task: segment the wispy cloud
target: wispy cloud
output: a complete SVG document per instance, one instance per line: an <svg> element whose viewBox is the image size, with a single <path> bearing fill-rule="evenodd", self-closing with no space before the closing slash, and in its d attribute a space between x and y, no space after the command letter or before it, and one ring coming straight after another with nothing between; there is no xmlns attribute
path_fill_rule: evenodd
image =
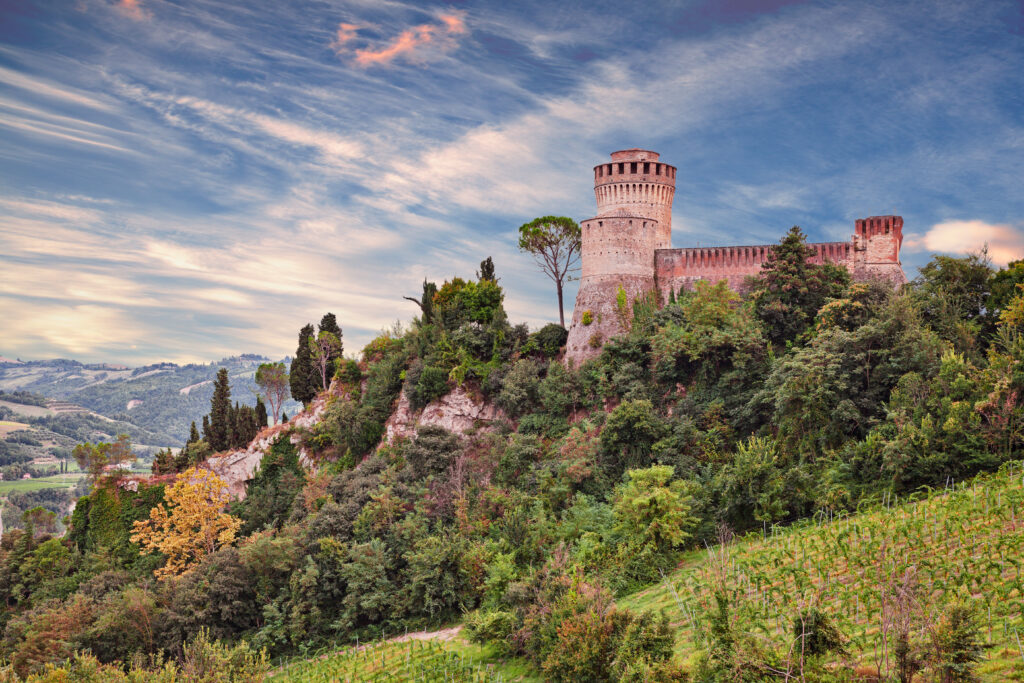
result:
<svg viewBox="0 0 1024 683"><path fill-rule="evenodd" d="M397 36L382 46L372 46L356 49L352 52L355 64L364 67L386 65L400 57L408 61L423 61L431 51L435 54L448 52L456 48L458 44L456 37L469 33L462 13L445 13L438 16L439 23L425 23L416 25L404 30ZM340 54L348 52L347 45L357 37L358 24L342 23L338 27L336 36L331 45Z"/></svg>
<svg viewBox="0 0 1024 683"><path fill-rule="evenodd" d="M118 10L123 14L135 20L144 20L150 18L149 12L144 9L138 0L118 0L117 5Z"/></svg>

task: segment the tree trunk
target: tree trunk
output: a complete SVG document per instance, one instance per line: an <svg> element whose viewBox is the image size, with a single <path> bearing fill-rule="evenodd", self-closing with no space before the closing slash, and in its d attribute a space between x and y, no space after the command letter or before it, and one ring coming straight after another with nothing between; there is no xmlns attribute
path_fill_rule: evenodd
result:
<svg viewBox="0 0 1024 683"><path fill-rule="evenodd" d="M563 328L565 327L564 319L563 298L563 293L562 284L559 280L556 284L557 293L560 319L560 323Z"/></svg>

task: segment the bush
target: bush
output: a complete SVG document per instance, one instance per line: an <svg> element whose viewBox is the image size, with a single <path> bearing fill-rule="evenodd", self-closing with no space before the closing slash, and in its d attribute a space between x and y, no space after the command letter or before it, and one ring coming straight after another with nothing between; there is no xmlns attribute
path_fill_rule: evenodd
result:
<svg viewBox="0 0 1024 683"><path fill-rule="evenodd" d="M555 358L565 344L568 336L568 331L559 324L553 323L546 325L537 332L532 334L523 350L526 353L535 353L547 358Z"/></svg>
<svg viewBox="0 0 1024 683"><path fill-rule="evenodd" d="M431 402L447 394L449 390L449 372L441 367L427 365L420 368L414 373L411 367L407 374L406 392L413 410L420 410Z"/></svg>
<svg viewBox="0 0 1024 683"><path fill-rule="evenodd" d="M420 478L430 475L443 474L462 450L458 437L440 426L426 426L418 429L416 439L406 447L404 455L415 477Z"/></svg>
<svg viewBox="0 0 1024 683"><path fill-rule="evenodd" d="M528 359L521 359L515 363L510 371L505 376L503 385L496 399L496 404L510 417L514 419L532 411L538 401L538 395L541 367L535 361Z"/></svg>
<svg viewBox="0 0 1024 683"><path fill-rule="evenodd" d="M463 621L465 632L470 641L482 644L493 643L500 649L504 651L510 648L510 639L517 626L517 619L513 613L498 609L485 610L479 609L466 615Z"/></svg>

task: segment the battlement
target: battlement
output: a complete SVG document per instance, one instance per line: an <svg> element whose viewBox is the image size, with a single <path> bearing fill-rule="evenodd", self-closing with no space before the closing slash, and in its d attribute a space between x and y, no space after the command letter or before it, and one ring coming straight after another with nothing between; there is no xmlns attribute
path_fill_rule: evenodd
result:
<svg viewBox="0 0 1024 683"><path fill-rule="evenodd" d="M673 166L655 161L631 160L600 164L594 167L594 175L595 185L630 182L657 183L674 185L677 169Z"/></svg>
<svg viewBox="0 0 1024 683"><path fill-rule="evenodd" d="M902 217L893 215L876 216L855 220L855 237L866 239L879 235L894 235L902 243L902 233L903 221Z"/></svg>
<svg viewBox="0 0 1024 683"><path fill-rule="evenodd" d="M677 292L680 287L690 287L697 280L717 281L726 280L732 289L739 289L746 277L757 274L772 252L774 245L755 245L749 246L666 249L655 250L654 265L657 282L666 295L669 288ZM854 244L849 242L808 243L814 253L807 261L819 264L830 263L849 267L854 260Z"/></svg>

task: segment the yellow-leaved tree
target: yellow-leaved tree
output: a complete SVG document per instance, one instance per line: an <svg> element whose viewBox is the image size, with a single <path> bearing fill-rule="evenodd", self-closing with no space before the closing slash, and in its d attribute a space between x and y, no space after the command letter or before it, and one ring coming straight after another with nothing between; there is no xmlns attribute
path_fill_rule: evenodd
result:
<svg viewBox="0 0 1024 683"><path fill-rule="evenodd" d="M187 573L204 557L233 542L242 521L222 511L230 499L226 483L211 471L194 467L179 473L175 483L165 491L165 501L151 509L149 519L134 521L131 542L139 543L146 552L161 552L167 556L166 564L153 572L160 579Z"/></svg>

